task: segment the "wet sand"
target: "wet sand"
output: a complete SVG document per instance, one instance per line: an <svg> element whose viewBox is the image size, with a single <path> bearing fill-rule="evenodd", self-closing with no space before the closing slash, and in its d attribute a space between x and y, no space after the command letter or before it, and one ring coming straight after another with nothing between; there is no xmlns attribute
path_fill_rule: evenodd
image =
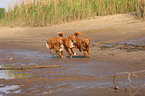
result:
<svg viewBox="0 0 145 96"><path fill-rule="evenodd" d="M145 69L145 31L145 23L141 20L137 20L135 16L131 14L122 14L110 16L98 17L91 19L82 21L78 21L49 27L34 27L36 28L28 27L16 27L12 28L8 27L0 27L0 63L1 67L10 66L14 67L17 66L24 67L22 66L55 65L60 65L61 67L52 68L48 68L38 69L5 71L5 70L0 71L0 95L19 96L19 95L24 96L42 95L59 96L97 96L123 96L130 96L128 90L124 92L125 88L132 88L129 83L126 77L119 79L118 82L121 89L119 90L113 90L114 86L112 80L113 75L118 72L131 72ZM90 58L85 58L83 53L77 51L77 56L75 56L71 59L69 58L67 53L64 52L65 59L58 58L57 54L51 55L50 51L45 47L45 43L49 37L53 36L57 37L57 32L61 32L64 31L64 37L72 36L75 31L79 31L83 34L83 38L87 37L91 39ZM144 74L143 74L136 78L134 76L134 80L140 82L140 84L143 84L145 79ZM143 88L136 94L140 96L144 96L145 92ZM139 85L138 83L132 91L134 92ZM15 57L11 60L9 59Z"/></svg>

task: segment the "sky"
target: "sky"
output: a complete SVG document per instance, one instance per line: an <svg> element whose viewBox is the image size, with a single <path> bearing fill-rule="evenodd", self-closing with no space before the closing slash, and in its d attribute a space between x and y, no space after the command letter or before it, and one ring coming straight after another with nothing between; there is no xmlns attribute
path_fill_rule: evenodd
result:
<svg viewBox="0 0 145 96"><path fill-rule="evenodd" d="M19 0L0 0L0 8L6 8L7 10L8 6L9 2L21 1Z"/></svg>
<svg viewBox="0 0 145 96"><path fill-rule="evenodd" d="M10 0L0 0L0 8L6 8L6 6L9 1Z"/></svg>
<svg viewBox="0 0 145 96"><path fill-rule="evenodd" d="M5 8L5 2L8 0L0 0L0 8Z"/></svg>

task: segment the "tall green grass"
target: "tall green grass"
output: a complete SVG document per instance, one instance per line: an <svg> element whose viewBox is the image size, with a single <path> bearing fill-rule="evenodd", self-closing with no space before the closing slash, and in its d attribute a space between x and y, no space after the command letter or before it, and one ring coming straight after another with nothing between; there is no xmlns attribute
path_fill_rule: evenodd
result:
<svg viewBox="0 0 145 96"><path fill-rule="evenodd" d="M4 8L0 8L0 18L3 18L4 16L5 9Z"/></svg>
<svg viewBox="0 0 145 96"><path fill-rule="evenodd" d="M5 25L24 26L49 26L63 23L73 21L85 19L90 17L99 16L109 15L116 14L133 12L137 12L137 15L141 17L144 17L145 12L144 1L138 2L138 0L26 0L26 2L22 2L24 1L22 0L20 4L14 6L14 9L9 9L7 13L6 11L3 19L1 19L2 24Z"/></svg>

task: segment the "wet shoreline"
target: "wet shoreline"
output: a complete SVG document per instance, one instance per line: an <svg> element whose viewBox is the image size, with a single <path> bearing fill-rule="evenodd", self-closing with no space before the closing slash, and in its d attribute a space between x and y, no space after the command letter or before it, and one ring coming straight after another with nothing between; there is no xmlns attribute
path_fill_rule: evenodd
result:
<svg viewBox="0 0 145 96"><path fill-rule="evenodd" d="M8 70L0 70L1 81L0 86L1 90L3 90L0 95L12 95L12 96L17 94L38 95L50 95L58 94L61 92L65 92L72 91L78 89L88 89L88 90L97 88L98 89L104 89L109 88L113 89L114 85L112 81L112 78L116 71L117 72L122 72L123 70L126 71L126 70L130 71L133 69L127 70L129 69L125 66L123 67L122 65L115 63L100 62L95 60L95 57L90 58L86 58L82 56L74 56L74 58L70 59L69 58L63 59L57 57L59 56L55 55L52 55L48 53L39 51L35 51L23 49L1 49L0 52L1 56L0 61L1 66L0 67L9 66L20 66L25 67L23 66L46 65L51 65L55 64L60 65L62 67L49 69L49 68L36 69L20 70L12 70L14 71ZM126 78L125 76L122 80L117 83L122 87L120 88L125 88L129 85L130 85L128 81L124 78ZM142 78L136 81L140 80L140 84L144 84L144 76L140 76ZM33 81L33 88L29 86L31 85L26 84L27 82L32 83ZM108 48L114 48L115 51L117 48L113 46L110 47L105 47ZM120 70L116 70L112 68L117 68L119 66ZM52 82L50 83L43 83L45 82ZM30 93L27 93L29 89ZM21 80L21 84L19 83ZM43 89L43 91L40 90ZM123 41L126 42L128 41ZM104 70L101 69L106 69ZM111 71L108 70L113 70Z"/></svg>

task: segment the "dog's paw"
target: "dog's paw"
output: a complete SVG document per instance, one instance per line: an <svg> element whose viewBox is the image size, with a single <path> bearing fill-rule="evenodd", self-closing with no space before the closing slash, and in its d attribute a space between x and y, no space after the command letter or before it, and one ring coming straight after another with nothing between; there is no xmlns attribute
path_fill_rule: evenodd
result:
<svg viewBox="0 0 145 96"><path fill-rule="evenodd" d="M76 53L74 53L74 56L76 56Z"/></svg>
<svg viewBox="0 0 145 96"><path fill-rule="evenodd" d="M65 58L67 57L62 57Z"/></svg>
<svg viewBox="0 0 145 96"><path fill-rule="evenodd" d="M89 54L87 57L88 58L90 58Z"/></svg>

